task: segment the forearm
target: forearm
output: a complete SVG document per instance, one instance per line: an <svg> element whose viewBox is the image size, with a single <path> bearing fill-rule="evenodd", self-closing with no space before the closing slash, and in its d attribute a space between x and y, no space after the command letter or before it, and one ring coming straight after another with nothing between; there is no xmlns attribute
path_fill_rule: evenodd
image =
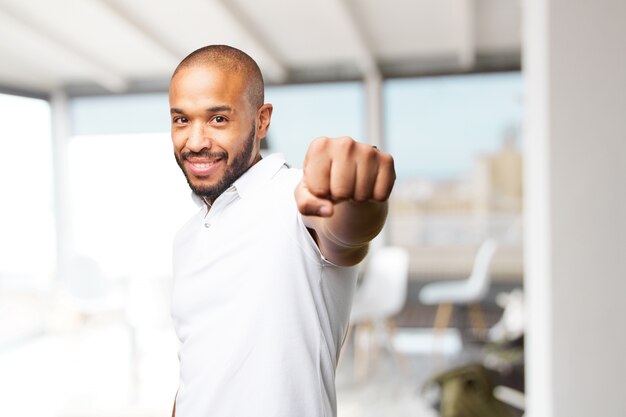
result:
<svg viewBox="0 0 626 417"><path fill-rule="evenodd" d="M354 265L361 261L367 253L368 245L371 240L378 235L384 225L388 210L388 203L371 201L363 203L351 201L345 201L336 205L334 214L327 218L318 218L315 229L321 250L331 262L344 266Z"/></svg>
<svg viewBox="0 0 626 417"><path fill-rule="evenodd" d="M388 207L388 200L396 178L393 159L390 155L380 151L376 148L366 144L359 143L348 137L333 139L320 137L312 142L305 157L302 179L294 191L297 206L323 255L334 264L345 266L355 265L366 256L369 242L381 231L387 215Z"/></svg>

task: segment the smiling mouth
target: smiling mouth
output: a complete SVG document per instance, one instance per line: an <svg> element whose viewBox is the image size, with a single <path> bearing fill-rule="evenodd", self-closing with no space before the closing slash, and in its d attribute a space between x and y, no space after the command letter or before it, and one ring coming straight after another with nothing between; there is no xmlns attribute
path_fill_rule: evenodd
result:
<svg viewBox="0 0 626 417"><path fill-rule="evenodd" d="M208 160L204 158L192 158L194 157L185 159L185 163L192 174L197 177L205 177L210 175L216 171L224 160L220 157Z"/></svg>
<svg viewBox="0 0 626 417"><path fill-rule="evenodd" d="M194 168L199 169L207 169L216 163L220 161L218 160L213 160L215 161L205 162L191 162L190 160L190 164L194 166Z"/></svg>

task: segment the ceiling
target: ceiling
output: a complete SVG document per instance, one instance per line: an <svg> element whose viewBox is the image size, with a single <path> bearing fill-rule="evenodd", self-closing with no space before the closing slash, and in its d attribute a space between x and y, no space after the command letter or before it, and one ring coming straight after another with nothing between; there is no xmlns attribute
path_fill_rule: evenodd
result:
<svg viewBox="0 0 626 417"><path fill-rule="evenodd" d="M257 60L267 81L271 84L356 79L366 77L390 77L429 74L517 69L520 65L521 21L520 0L173 0L0 0L0 90L32 95L46 95L61 88L72 95L165 90L172 70L183 57L199 47L213 43L225 43L241 48Z"/></svg>

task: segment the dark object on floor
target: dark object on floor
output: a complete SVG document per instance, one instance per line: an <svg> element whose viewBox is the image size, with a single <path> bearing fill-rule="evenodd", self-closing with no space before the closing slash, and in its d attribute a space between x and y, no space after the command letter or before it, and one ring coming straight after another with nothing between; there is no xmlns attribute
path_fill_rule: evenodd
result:
<svg viewBox="0 0 626 417"><path fill-rule="evenodd" d="M433 378L431 382L440 386L440 417L514 417L515 415L507 405L493 396L494 384L490 375L486 368L479 364L472 364L452 369L440 374Z"/></svg>

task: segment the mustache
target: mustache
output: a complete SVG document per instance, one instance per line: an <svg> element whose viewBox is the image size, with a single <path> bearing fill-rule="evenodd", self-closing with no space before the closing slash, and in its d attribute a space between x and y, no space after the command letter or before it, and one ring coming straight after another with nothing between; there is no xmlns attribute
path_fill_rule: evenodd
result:
<svg viewBox="0 0 626 417"><path fill-rule="evenodd" d="M197 158L218 159L226 159L228 156L226 152L212 152L206 149L204 149L198 152L190 151L183 152L181 155L181 160L186 160L193 157Z"/></svg>

